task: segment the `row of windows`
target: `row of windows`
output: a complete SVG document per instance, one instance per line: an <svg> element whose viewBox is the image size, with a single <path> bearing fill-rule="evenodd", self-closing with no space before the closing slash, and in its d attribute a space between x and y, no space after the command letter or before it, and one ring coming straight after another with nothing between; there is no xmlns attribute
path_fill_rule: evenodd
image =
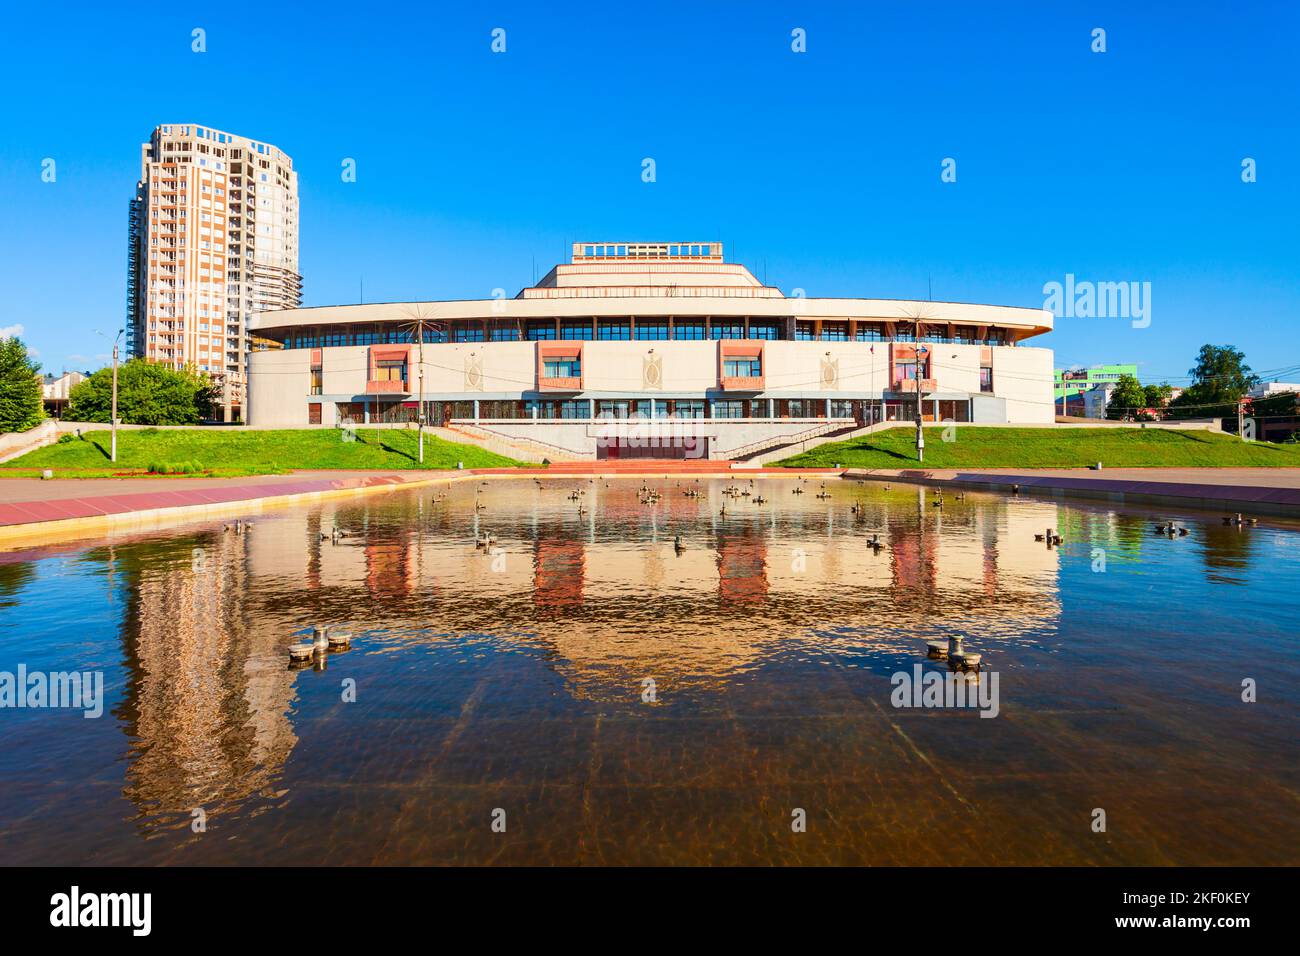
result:
<svg viewBox="0 0 1300 956"><path fill-rule="evenodd" d="M611 399L592 404L585 400L524 402L518 401L478 401L441 402L427 401L423 404L426 420L439 425L451 420L498 419L570 419L607 418L648 418L652 415L659 419L827 418L855 419L862 423L881 421L911 421L915 414L915 404L906 401L854 400L833 400L828 404L823 400L722 400L718 401ZM420 414L416 403L397 401L336 403L339 420L379 422L415 422ZM924 421L970 421L968 400L927 400L923 409ZM313 424L320 424L320 404L308 404L308 421Z"/></svg>
<svg viewBox="0 0 1300 956"><path fill-rule="evenodd" d="M431 344L450 342L458 343L567 340L572 341L621 341L780 340L784 338L780 321L734 321L674 320L671 327L666 319L647 319L634 324L628 320L532 320L522 323L474 323L452 325L450 335L446 329L425 330L424 341ZM289 331L284 338L284 347L294 349L415 342L413 331L396 327L327 327ZM799 341L888 342L883 326L860 324L850 338L848 322L821 322L820 332L813 322L797 321L794 338ZM1006 345L1010 340L1004 329L989 329L982 340L972 327L955 327L953 335L931 333L920 336L923 343ZM893 338L894 342L916 342L913 332L898 331Z"/></svg>

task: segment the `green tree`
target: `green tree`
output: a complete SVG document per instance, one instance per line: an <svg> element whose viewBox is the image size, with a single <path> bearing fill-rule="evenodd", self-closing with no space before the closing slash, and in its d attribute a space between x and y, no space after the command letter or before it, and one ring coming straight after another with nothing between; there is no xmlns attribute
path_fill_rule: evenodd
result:
<svg viewBox="0 0 1300 956"><path fill-rule="evenodd" d="M1172 413L1188 417L1218 417L1235 415L1238 401L1259 379L1245 362L1245 354L1231 345L1217 346L1207 344L1202 346L1198 354L1197 363L1189 372L1193 383L1169 406Z"/></svg>
<svg viewBox="0 0 1300 956"><path fill-rule="evenodd" d="M1120 374L1107 405L1106 418L1116 420L1134 416L1135 410L1147 407L1146 391L1135 376L1127 374Z"/></svg>
<svg viewBox="0 0 1300 956"><path fill-rule="evenodd" d="M25 344L15 336L0 340L0 432L18 432L28 430L36 425L44 418L43 385L39 375L40 365L32 359Z"/></svg>
<svg viewBox="0 0 1300 956"><path fill-rule="evenodd" d="M132 359L120 366L118 372L118 416L123 423L149 425L172 425L195 424L211 417L217 398L217 388L208 377L189 366L179 371L141 359ZM108 422L111 416L112 368L107 367L98 370L71 390L66 418L76 421Z"/></svg>
<svg viewBox="0 0 1300 956"><path fill-rule="evenodd" d="M1150 384L1143 386L1145 395L1145 406L1155 409L1163 408L1168 404L1174 388L1166 382L1160 384Z"/></svg>

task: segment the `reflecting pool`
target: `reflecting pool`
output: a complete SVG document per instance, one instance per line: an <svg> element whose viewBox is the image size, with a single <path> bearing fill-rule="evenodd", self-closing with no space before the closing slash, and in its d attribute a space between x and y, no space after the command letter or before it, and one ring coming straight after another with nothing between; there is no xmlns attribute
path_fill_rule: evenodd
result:
<svg viewBox="0 0 1300 956"><path fill-rule="evenodd" d="M1162 512L972 493L942 500L916 485L661 477L641 478L470 481L261 514L244 534L220 522L0 555L0 673L102 672L104 714L89 720L76 708L0 708L0 864L1295 864L1300 861L1300 675L1295 606L1300 584L1300 524L1271 519L1240 529L1207 512ZM949 674L948 664L926 659L926 642L955 636L997 677L997 717L962 707L896 707L897 674ZM286 650L315 624L348 625L351 649L291 668ZM1156 535L1154 523L1174 517L1187 536ZM1051 527L1065 539L1059 548L1034 539Z"/></svg>

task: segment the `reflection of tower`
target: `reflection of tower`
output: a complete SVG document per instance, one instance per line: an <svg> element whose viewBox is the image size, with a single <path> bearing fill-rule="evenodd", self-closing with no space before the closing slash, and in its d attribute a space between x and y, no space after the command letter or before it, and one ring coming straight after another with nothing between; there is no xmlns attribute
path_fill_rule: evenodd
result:
<svg viewBox="0 0 1300 956"><path fill-rule="evenodd" d="M996 523L989 514L985 513L980 517L980 526L982 542L982 574L983 590L985 595L991 597L998 593L998 543Z"/></svg>
<svg viewBox="0 0 1300 956"><path fill-rule="evenodd" d="M539 537L535 543L534 560L534 602L537 607L550 609L575 607L582 604L585 572L585 547L582 542L569 540L557 540Z"/></svg>
<svg viewBox="0 0 1300 956"><path fill-rule="evenodd" d="M940 534L924 527L925 518L923 513L917 529L908 529L899 524L891 524L889 533L894 587L913 590L922 595L932 595L935 591L937 571L935 549Z"/></svg>
<svg viewBox="0 0 1300 956"><path fill-rule="evenodd" d="M378 538L375 529L370 529L364 549L366 564L366 582L368 590L375 596L395 596L412 594L414 588L414 563L411 555L412 545L407 532L402 532L391 538Z"/></svg>
<svg viewBox="0 0 1300 956"><path fill-rule="evenodd" d="M127 610L123 626L124 661L131 675L120 713L132 742L124 792L145 814L188 814L197 806L212 811L259 794L269 788L297 741L287 714L293 697L293 676L283 665L277 643L281 636L268 629L248 627L243 614L249 592L244 537L226 532L177 540L181 548L158 557L155 542L115 548L115 557L126 579Z"/></svg>
<svg viewBox="0 0 1300 956"><path fill-rule="evenodd" d="M745 603L760 603L766 600L768 593L768 582L766 574L767 542L762 533L746 533L737 535L719 534L717 547L719 579L719 596L724 602Z"/></svg>

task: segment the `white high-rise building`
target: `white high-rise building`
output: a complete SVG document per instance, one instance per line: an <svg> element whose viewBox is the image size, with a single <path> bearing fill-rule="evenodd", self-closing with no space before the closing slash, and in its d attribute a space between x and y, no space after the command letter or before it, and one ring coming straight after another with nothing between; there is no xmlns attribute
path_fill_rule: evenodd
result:
<svg viewBox="0 0 1300 956"><path fill-rule="evenodd" d="M148 143L142 144L141 177L130 205L127 353L176 368L192 365L221 384L224 419L241 418L246 384L246 355L253 348L246 321L253 312L297 308L301 303L301 278L298 271L298 190L291 158L273 145L191 123L156 126Z"/></svg>

